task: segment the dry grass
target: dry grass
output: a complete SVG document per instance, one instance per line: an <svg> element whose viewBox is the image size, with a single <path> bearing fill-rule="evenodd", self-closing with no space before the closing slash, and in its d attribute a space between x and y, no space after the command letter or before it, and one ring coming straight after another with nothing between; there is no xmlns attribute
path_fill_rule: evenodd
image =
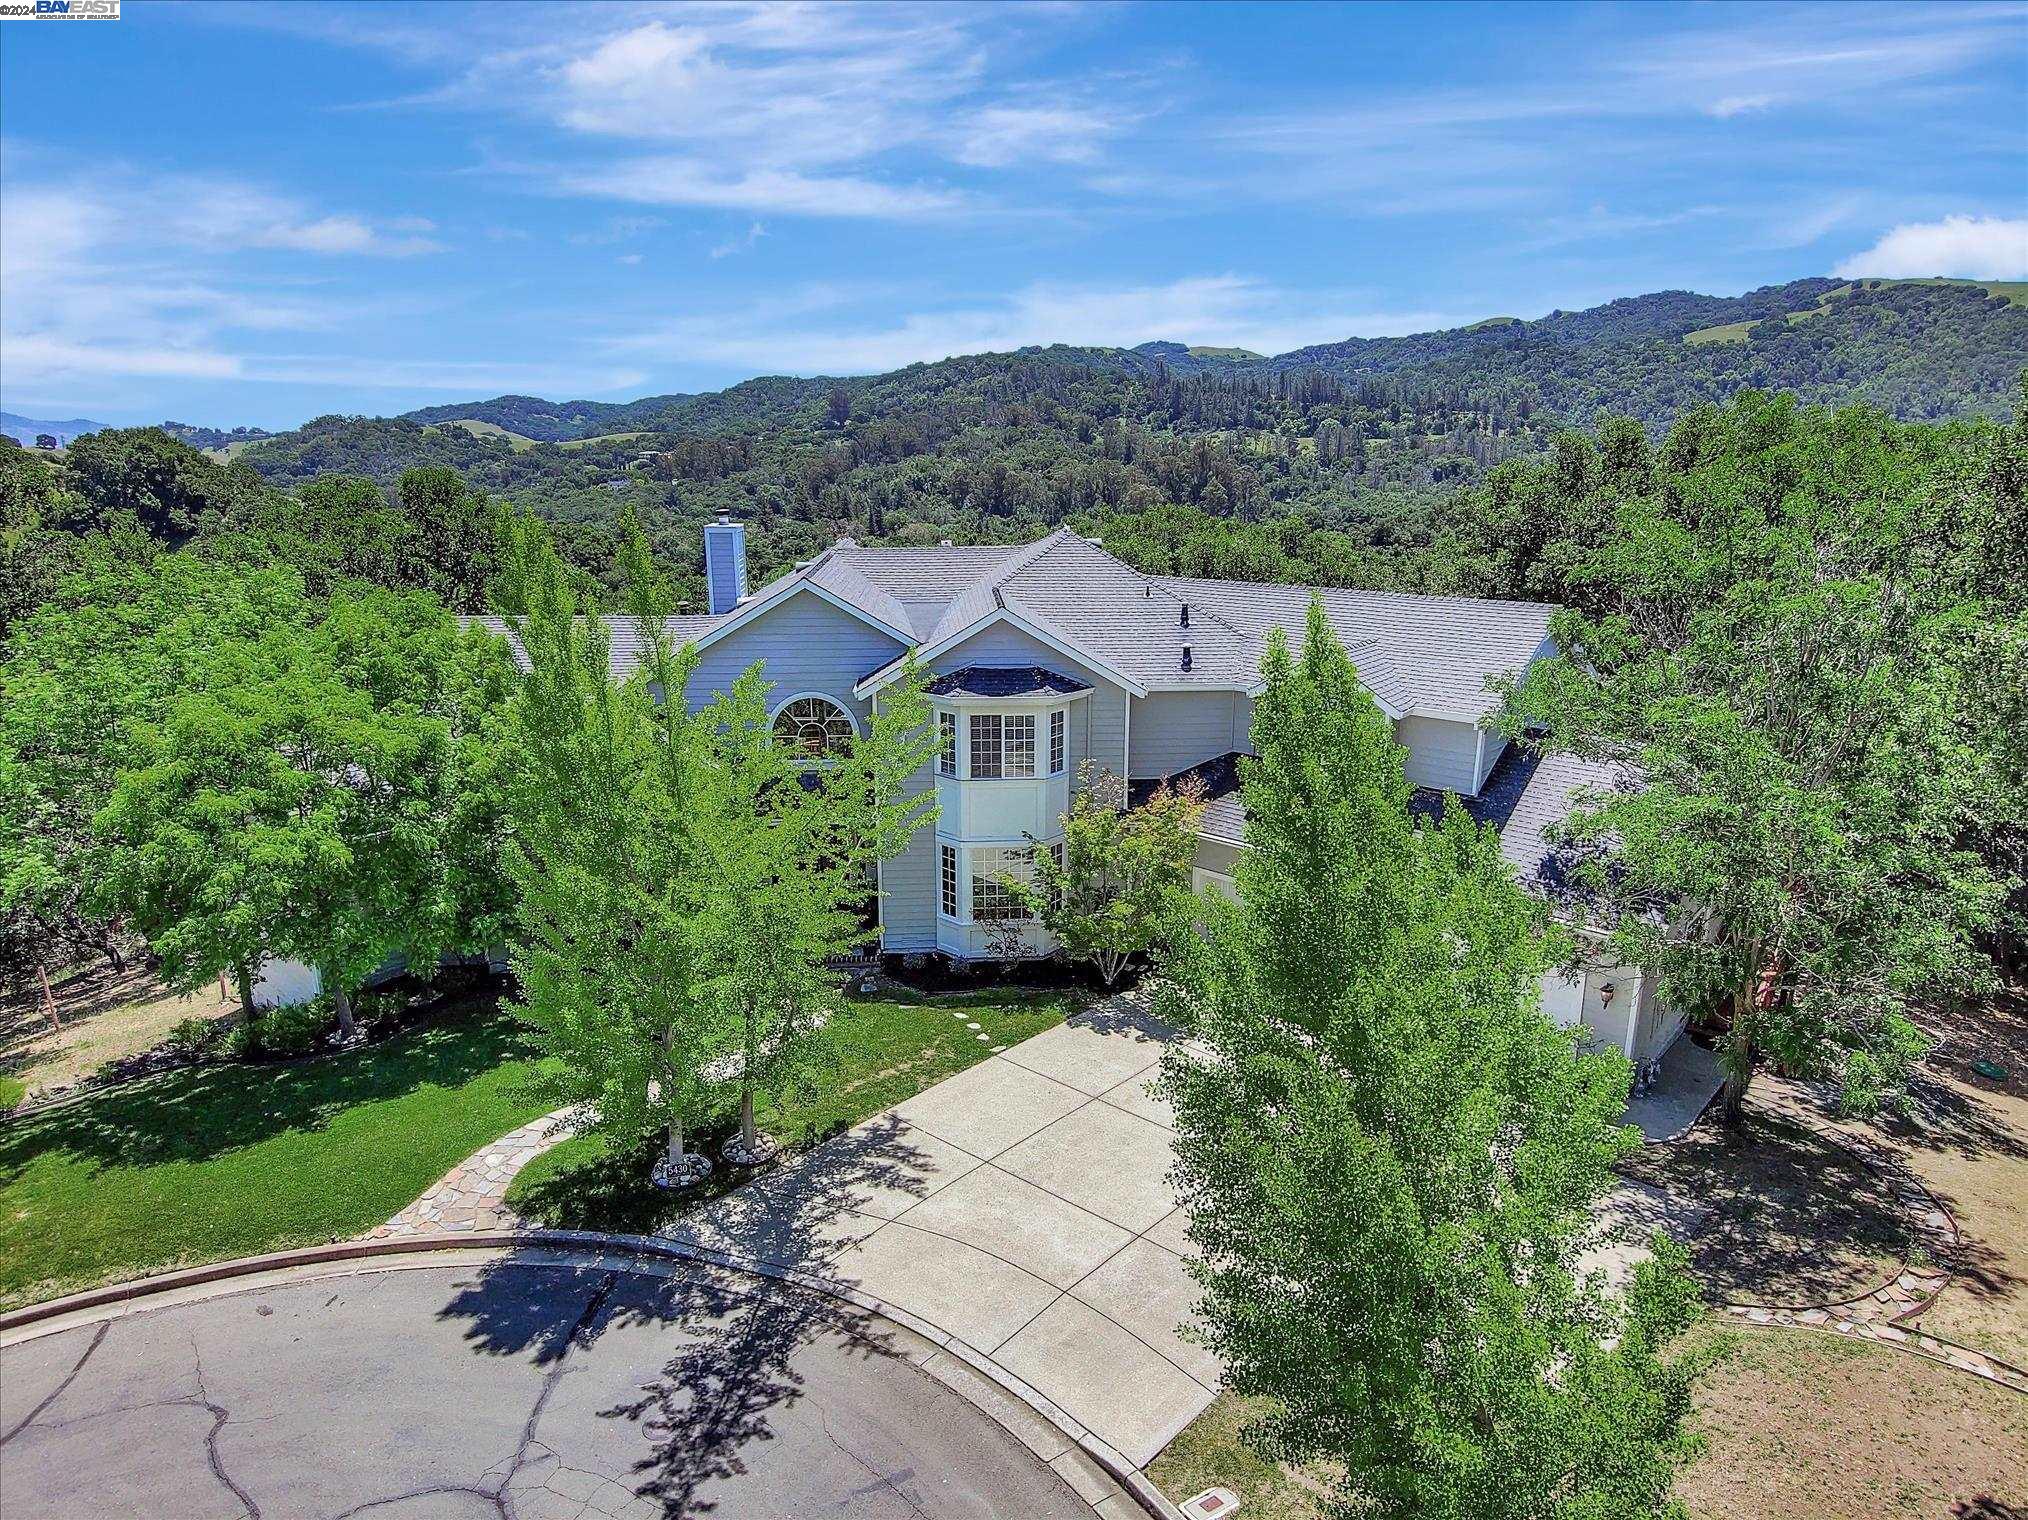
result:
<svg viewBox="0 0 2028 1520"><path fill-rule="evenodd" d="M1798 1516L1819 1520L1944 1520L1954 1503L2028 1504L2028 1398L1893 1348L1793 1330L1730 1330L1709 1322L1695 1334L1724 1340L1731 1349L1702 1378L1696 1394L1696 1424L1708 1447L1679 1477L1676 1490L1697 1520L1766 1520ZM1990 1506L1983 1513L2003 1516L2011 1511Z"/></svg>
<svg viewBox="0 0 2028 1520"><path fill-rule="evenodd" d="M0 1070L22 1081L30 1098L40 1091L70 1084L110 1060L139 1053L160 1044L174 1025L187 1018L220 1018L237 1009L234 1000L220 997L214 985L189 996L174 994L138 965L118 976L102 963L69 974L53 985L63 1030L51 1029L38 990L0 1005Z"/></svg>
<svg viewBox="0 0 2028 1520"><path fill-rule="evenodd" d="M1953 1018L1911 1092L1907 1112L1883 1119L1871 1132L1899 1149L1910 1167L1956 1216L1964 1242L1954 1280L1918 1322L1930 1332L2028 1367L2028 1000L2017 994L1985 1008L1964 1011ZM1976 1074L1971 1063L1981 1059L2004 1068L2007 1077L1996 1081Z"/></svg>
<svg viewBox="0 0 2028 1520"><path fill-rule="evenodd" d="M1973 1517L2028 1513L2028 1398L1893 1348L1794 1330L1750 1330L1710 1317L1686 1335L1683 1354L1716 1356L1697 1386L1692 1426L1705 1438L1705 1450L1680 1473L1675 1488L1695 1520L1947 1520L1958 1503ZM1213 1485L1238 1493L1249 1520L1323 1520L1320 1486L1306 1475L1264 1462L1244 1447L1238 1432L1252 1412L1250 1402L1225 1393L1157 1458L1148 1473L1166 1494L1179 1501Z"/></svg>
<svg viewBox="0 0 2028 1520"><path fill-rule="evenodd" d="M1265 1461L1248 1449L1240 1437L1241 1428L1253 1417L1257 1402L1224 1392L1158 1455L1147 1474L1164 1493L1178 1503L1214 1485L1230 1489L1242 1500L1241 1511L1251 1520L1324 1520L1319 1485L1302 1472Z"/></svg>
<svg viewBox="0 0 2028 1520"><path fill-rule="evenodd" d="M1757 1082L1749 1097L1749 1111L1736 1129L1709 1115L1679 1141L1646 1147L1623 1166L1626 1173L1683 1202L1686 1226L1680 1233L1694 1271L1710 1299L1725 1302L1800 1305L1841 1302L1894 1278L1910 1243L1909 1222L1885 1179L1857 1158L1781 1113L1772 1082Z"/></svg>

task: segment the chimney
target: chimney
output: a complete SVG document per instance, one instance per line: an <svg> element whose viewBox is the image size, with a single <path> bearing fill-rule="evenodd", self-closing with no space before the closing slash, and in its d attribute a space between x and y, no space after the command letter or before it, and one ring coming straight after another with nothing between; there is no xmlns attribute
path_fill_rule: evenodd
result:
<svg viewBox="0 0 2028 1520"><path fill-rule="evenodd" d="M708 609L713 616L730 612L747 594L747 567L744 523L734 520L727 514L721 513L717 521L704 528L704 546Z"/></svg>
<svg viewBox="0 0 2028 1520"><path fill-rule="evenodd" d="M1192 671L1192 650L1190 645L1186 643L1182 646L1181 669L1185 672Z"/></svg>
<svg viewBox="0 0 2028 1520"><path fill-rule="evenodd" d="M1187 603L1182 603L1180 610L1180 627L1187 628L1190 626L1190 610Z"/></svg>

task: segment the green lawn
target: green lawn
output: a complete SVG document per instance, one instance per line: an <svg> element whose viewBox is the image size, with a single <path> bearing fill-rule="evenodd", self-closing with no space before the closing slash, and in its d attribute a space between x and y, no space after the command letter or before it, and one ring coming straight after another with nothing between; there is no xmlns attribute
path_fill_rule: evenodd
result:
<svg viewBox="0 0 2028 1520"><path fill-rule="evenodd" d="M820 1036L831 1048L837 1065L819 1091L804 1098L763 1105L756 1116L761 1127L790 1147L810 1146L986 1058L995 1046L1012 1045L1057 1023L1088 1001L1081 993L996 990L935 998L893 993L882 999L852 999ZM508 1203L527 1218L562 1227L646 1233L699 1199L696 1193L678 1199L654 1189L646 1179L655 1154L654 1147L615 1154L594 1136L567 1139L526 1166L508 1192ZM691 1141L709 1153L731 1133L733 1118L728 1112ZM714 1196L740 1180L721 1168L704 1197Z"/></svg>
<svg viewBox="0 0 2028 1520"><path fill-rule="evenodd" d="M395 1213L461 1159L547 1108L531 1088L535 1065L521 1029L504 1014L485 1011L348 1054L289 1066L219 1065L183 1071L0 1127L0 1309L173 1267L358 1234Z"/></svg>

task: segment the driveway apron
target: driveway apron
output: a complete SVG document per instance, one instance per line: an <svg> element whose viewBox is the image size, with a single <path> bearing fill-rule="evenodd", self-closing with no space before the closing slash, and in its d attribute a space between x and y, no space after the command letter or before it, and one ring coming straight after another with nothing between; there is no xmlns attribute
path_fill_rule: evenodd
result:
<svg viewBox="0 0 2028 1520"><path fill-rule="evenodd" d="M1120 996L987 1059L672 1225L663 1233L689 1244L807 1272L874 1296L948 1333L1018 1378L1140 1467L1211 1402L1218 1385L1218 1362L1181 1333L1197 1293L1184 1264L1190 1245L1167 1176L1174 1141L1167 1106L1148 1088L1171 1032L1130 999Z"/></svg>

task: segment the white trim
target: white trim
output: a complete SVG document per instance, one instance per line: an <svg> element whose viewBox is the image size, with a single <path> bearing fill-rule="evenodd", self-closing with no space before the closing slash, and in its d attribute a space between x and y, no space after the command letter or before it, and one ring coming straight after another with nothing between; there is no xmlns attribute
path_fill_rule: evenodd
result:
<svg viewBox="0 0 2028 1520"><path fill-rule="evenodd" d="M858 720L845 701L832 693L815 690L805 690L784 698L769 711L768 718L771 732L775 721L786 707L797 701L809 699L821 700L835 707L851 724L855 738L860 737L862 733Z"/></svg>
<svg viewBox="0 0 2028 1520"><path fill-rule="evenodd" d="M1122 765L1119 775L1121 780L1126 786L1127 792L1131 792L1131 720L1134 700L1130 699L1124 704L1123 719L1123 742Z"/></svg>
<svg viewBox="0 0 2028 1520"><path fill-rule="evenodd" d="M788 582L763 599L742 601L727 618L691 644L699 652L774 607L779 606L799 593L808 592L907 647L914 641L911 634L893 627L877 617L807 578L799 578ZM854 696L866 695L855 689Z"/></svg>
<svg viewBox="0 0 2028 1520"><path fill-rule="evenodd" d="M1146 696L1147 688L1091 652L1077 648L1027 620L1011 609L1003 606L971 625L933 644L918 647L913 652L917 661L924 664L990 628L1002 623L1010 624L1060 654L1099 672L1134 696ZM898 679L907 656L903 655L857 683L853 695L863 698Z"/></svg>
<svg viewBox="0 0 2028 1520"><path fill-rule="evenodd" d="M1412 709L1397 707L1360 679L1359 685L1372 699L1386 717L1392 721L1398 721L1409 716L1437 716L1429 709ZM1266 692L1267 686L1264 680L1244 686L1233 688L1250 699L1256 699ZM1157 689L1167 690L1188 689L1173 687L1163 687ZM1357 675L1355 661L1355 680Z"/></svg>
<svg viewBox="0 0 2028 1520"><path fill-rule="evenodd" d="M1039 706L1053 707L1093 696L1093 688L1088 688L1074 692L1042 692L1011 696L989 696L972 693L931 693L926 699L934 706L966 707Z"/></svg>

